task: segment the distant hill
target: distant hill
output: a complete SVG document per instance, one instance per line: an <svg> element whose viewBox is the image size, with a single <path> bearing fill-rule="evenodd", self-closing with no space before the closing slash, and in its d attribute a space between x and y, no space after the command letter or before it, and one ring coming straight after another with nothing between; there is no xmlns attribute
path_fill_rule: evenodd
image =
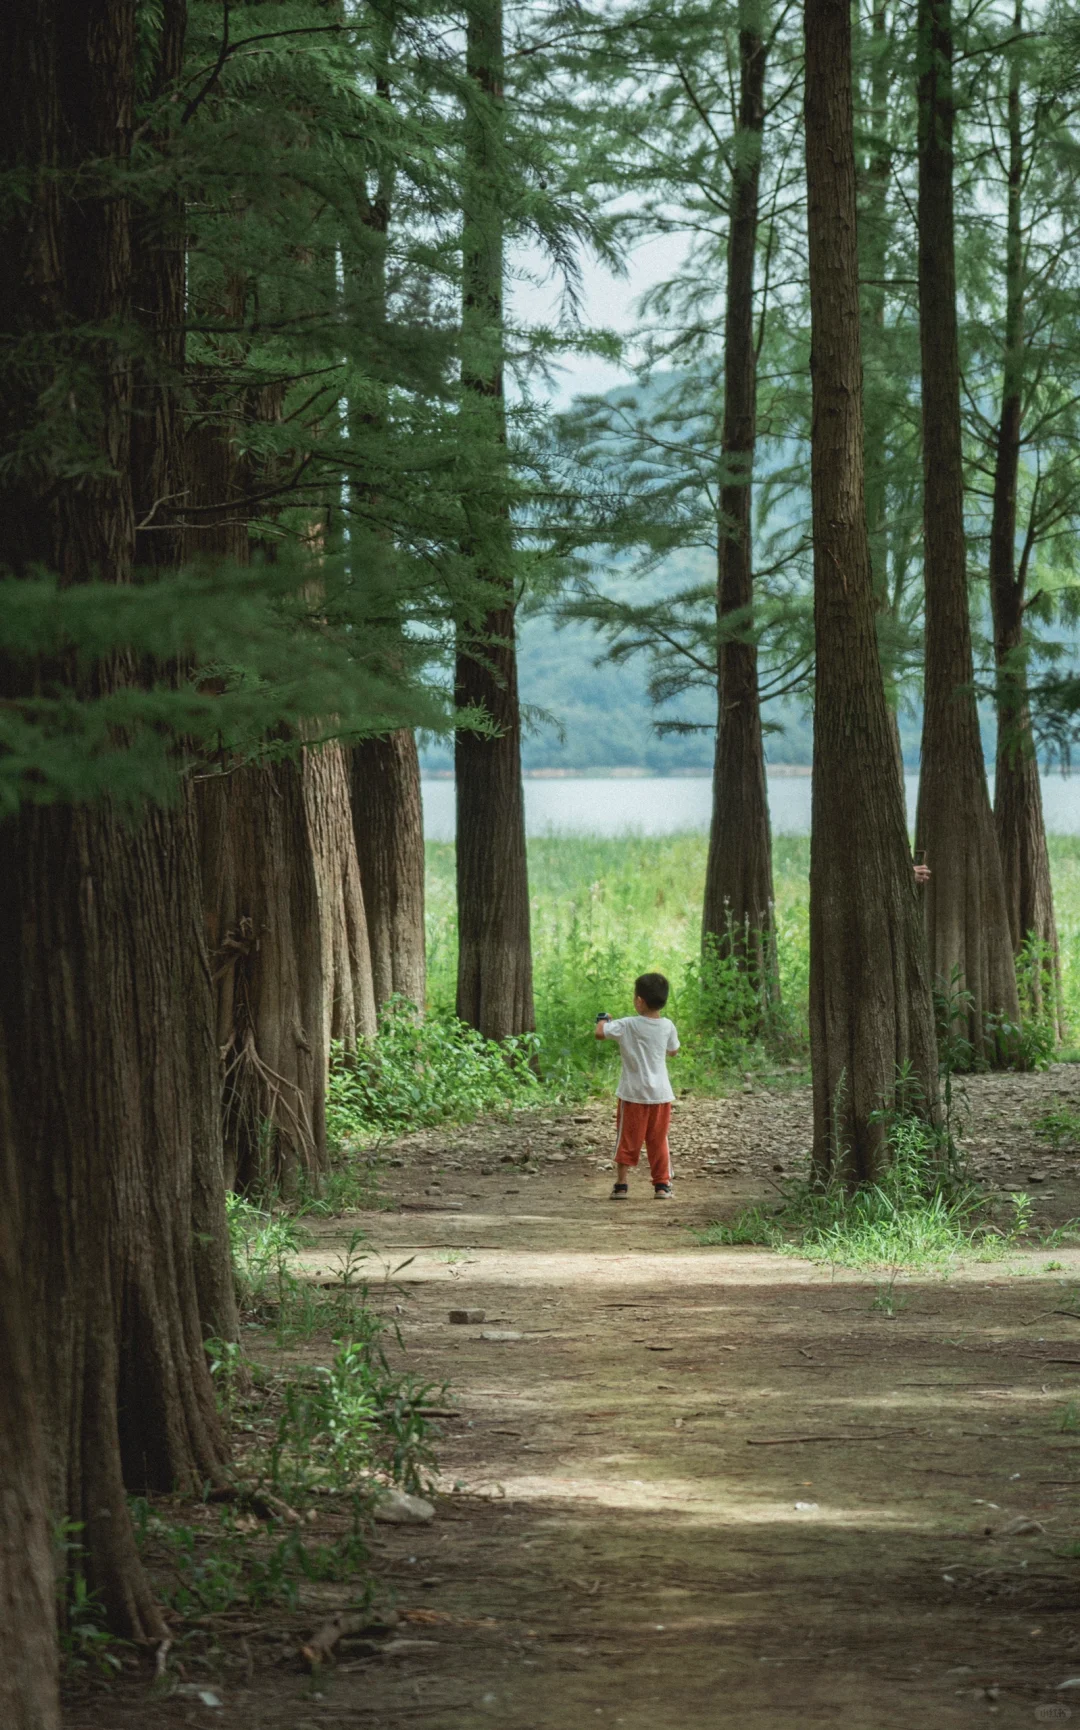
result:
<svg viewBox="0 0 1080 1730"><path fill-rule="evenodd" d="M710 773L713 753L714 701L706 691L691 693L661 711L652 708L645 693L645 657L616 667L608 662L594 665L604 643L587 626L572 624L559 628L546 616L524 620L519 636L519 676L522 702L532 711L546 713L552 720L531 716L522 748L525 771L550 770L576 772L633 767L664 775ZM771 762L807 764L811 757L811 723L789 705L784 734L769 736L766 752ZM673 717L706 725L708 732L657 737L655 722L668 712ZM421 754L427 772L447 772L452 766L452 746L436 741Z"/></svg>
<svg viewBox="0 0 1080 1730"><path fill-rule="evenodd" d="M519 682L522 702L530 712L523 747L525 771L577 773L635 769L659 775L708 774L712 766L716 700L706 691L692 692L659 709L650 704L646 695L647 657L643 655L616 667L604 659L605 639L578 622L559 628L548 615L523 618L519 626ZM774 765L809 765L812 757L812 723L807 707L791 700L766 707L766 757ZM660 594L710 580L711 556L700 549L671 556L649 579L649 591ZM774 506L769 519L774 527L789 517L793 526L809 512L806 490L794 485ZM921 710L901 716L900 729L904 761L910 768L918 765ZM646 594L634 580L607 566L596 575L608 591L641 601ZM422 765L428 773L447 773L453 766L452 744L435 740L422 751ZM703 725L703 732L657 736L656 723L666 718ZM761 470L780 469L792 462L792 452L783 445L771 451L763 447ZM988 757L994 756L991 714L984 713L983 734ZM644 395L660 394L668 380L659 377ZM613 397L629 394L621 389L609 394Z"/></svg>

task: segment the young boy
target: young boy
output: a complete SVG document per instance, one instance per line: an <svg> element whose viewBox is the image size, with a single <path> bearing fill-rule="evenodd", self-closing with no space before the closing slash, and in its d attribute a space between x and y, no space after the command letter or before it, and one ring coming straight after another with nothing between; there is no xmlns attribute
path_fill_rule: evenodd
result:
<svg viewBox="0 0 1080 1730"><path fill-rule="evenodd" d="M622 1200L628 1197L627 1169L638 1164L641 1147L645 1144L656 1200L670 1199L672 1192L668 1135L674 1095L667 1071L666 1058L680 1049L675 1025L661 1014L669 996L669 981L658 972L639 975L634 986L635 1016L614 1020L602 1013L596 1020L595 1038L619 1040L622 1066L617 1094L618 1140L616 1150L616 1179L610 1199Z"/></svg>

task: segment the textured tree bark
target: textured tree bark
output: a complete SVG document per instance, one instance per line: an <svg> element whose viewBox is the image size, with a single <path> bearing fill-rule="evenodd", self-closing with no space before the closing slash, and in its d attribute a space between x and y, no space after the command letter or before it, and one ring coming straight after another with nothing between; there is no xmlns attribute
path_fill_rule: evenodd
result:
<svg viewBox="0 0 1080 1730"><path fill-rule="evenodd" d="M43 1248L25 1259L30 1307L41 1333L41 1384L51 1459L51 1504L82 1524L91 1581L100 1590L114 1628L135 1638L160 1637L164 1630L135 1549L125 1499L126 1490L192 1488L221 1476L226 1453L205 1358L193 1239L195 1147L218 1136L209 985L199 914L197 865L187 802L178 811L148 815L137 827L107 811L30 810L0 830L0 875L5 883L0 938L15 963L0 982L0 1016L19 1089L12 1102L13 1131L23 1173L26 1242Z"/></svg>
<svg viewBox="0 0 1080 1730"><path fill-rule="evenodd" d="M889 359L886 349L886 278L888 266L888 190L892 172L890 101L892 90L888 52L887 6L875 0L871 17L871 54L869 116L872 133L859 212L859 232L863 283L864 433L866 506L871 565L878 619L879 641L897 773L903 788L904 768L898 720L898 689L888 633L894 621L889 576L889 531L887 505L888 441L893 421L888 382Z"/></svg>
<svg viewBox="0 0 1080 1730"><path fill-rule="evenodd" d="M1042 960L1031 975L1032 1011L1050 1017L1061 1037L1060 961L1038 767L1032 729L1024 661L1024 611L1029 547L1017 563L1017 488L1022 434L1025 355L1024 267L1022 225L1022 195L1025 171L1019 61L1014 58L1010 68L1008 99L1009 160L1005 276L1005 332L1002 397L996 448L989 573L997 682L996 696L997 736L994 813L1012 945L1016 954L1031 936L1043 946ZM1017 1L1013 26L1018 35L1023 26L1023 6Z"/></svg>
<svg viewBox="0 0 1080 1730"><path fill-rule="evenodd" d="M921 773L916 822L917 845L925 850L932 875L925 892L927 932L933 976L947 986L955 975L969 997L955 1027L970 1041L974 1062L997 1065L1013 1061L1012 1041L997 1037L986 1018L999 1015L1014 1025L1020 1017L1002 871L986 781L976 705L967 583L954 235L952 37L949 0L920 0L918 15L919 97L919 284L924 480L924 540L926 615L925 673Z"/></svg>
<svg viewBox="0 0 1080 1730"><path fill-rule="evenodd" d="M753 982L764 1010L780 993L773 935L773 894L770 829L757 673L757 648L752 639L752 485L756 430L757 357L754 333L754 273L757 239L766 49L762 36L761 0L741 0L739 39L740 85L738 132L732 155L731 211L728 234L718 585L718 716L713 779L713 804L703 910L703 946L716 942L721 954L734 954Z"/></svg>
<svg viewBox="0 0 1080 1730"><path fill-rule="evenodd" d="M425 862L419 759L413 730L401 729L362 741L349 754L354 836L363 893L376 1006L381 1007L396 995L407 1000L422 1014L426 999ZM370 245L355 266L355 286L359 305L357 315L368 329L381 330L388 317L387 276L387 241L394 190L393 167L385 162L373 165L362 211ZM375 17L375 93L382 103L394 99L389 67L393 51L394 21L390 13ZM367 428L378 428L378 418L368 410L358 410L355 419Z"/></svg>
<svg viewBox="0 0 1080 1730"><path fill-rule="evenodd" d="M516 658L511 524L507 486L502 344L504 248L499 186L503 103L503 25L501 0L472 0L467 10L467 71L475 92L466 113L462 329L463 437L477 462L467 502L474 535L466 550L480 579L503 597L490 606L478 627L464 621L459 628L454 697L459 706L484 708L498 730L494 737L462 729L455 738L458 937L457 1015L489 1038L500 1039L530 1030L535 1026Z"/></svg>
<svg viewBox="0 0 1080 1730"><path fill-rule="evenodd" d="M183 405L176 385L185 370L186 215L182 193L176 191L133 215L132 295L147 342L133 363L130 463L136 518L135 562L138 567L174 568L183 560L185 484ZM174 86L183 71L187 13L186 0L164 0L148 95L155 101ZM167 132L147 132L144 140L167 160L172 144Z"/></svg>
<svg viewBox="0 0 1080 1730"><path fill-rule="evenodd" d="M133 300L149 340L133 366L130 430L130 465L136 522L135 563L139 568L164 570L179 565L192 535L184 513L190 503L185 423L176 381L184 374L185 214L182 196L174 195L146 213L142 232L138 213L133 226ZM197 1288L206 1336L235 1341L239 1327L224 1197L223 1149L220 1128L198 1137L192 1148L192 1223ZM151 91L155 98L171 88L183 72L187 0L164 0ZM148 138L163 153L171 148L167 134Z"/></svg>
<svg viewBox="0 0 1080 1730"><path fill-rule="evenodd" d="M165 1629L136 1550L126 1504L126 1489L194 1487L221 1474L226 1453L203 1347L193 1236L195 1149L216 1143L217 1119L209 982L198 914L198 879L189 801L133 825L109 807L28 809L0 825L0 946L9 964L0 973L0 1031L11 1078L10 1134L22 1192L24 1297L36 1341L34 1365L53 1514L79 1523L89 1577L116 1631L134 1638L162 1637ZM101 164L123 165L132 137L136 9L122 0L17 0L3 13L0 51L8 88L0 122L4 161L39 171L31 202L0 247L0 322L36 343L22 430L37 425L40 395L64 381L64 329L77 343L80 389L64 396L97 461L69 476L32 456L7 473L0 506L15 574L41 563L67 582L130 580L135 546L132 445L133 344L115 338L132 321L132 213ZM124 687L139 671L118 656L79 684L71 667L47 669L81 695ZM0 419L17 423L27 376L5 369ZM26 673L4 667L4 694L25 689Z"/></svg>
<svg viewBox="0 0 1080 1730"><path fill-rule="evenodd" d="M496 739L461 730L455 740L457 827L457 891L459 950L456 1013L490 1039L503 1039L535 1028L523 790L520 763L520 724L517 689L513 606L486 618L486 649L473 648L458 655L454 698L460 707L483 706L500 731Z"/></svg>
<svg viewBox="0 0 1080 1730"><path fill-rule="evenodd" d="M937 1060L926 954L878 656L863 484L863 435L850 16L847 0L805 0L806 142L813 397L812 464L816 668L810 893L810 1023L814 1094L814 1163L817 1173L855 1182L873 1177L886 1155L885 1127L878 1114L902 1103L934 1116L937 1098Z"/></svg>
<svg viewBox="0 0 1080 1730"><path fill-rule="evenodd" d="M888 604L886 492L888 413L882 349L885 328L888 221L887 194L891 171L891 153L888 137L889 116L888 111L889 80L886 58L887 24L885 4L875 3L871 19L871 53L869 119L872 132L859 208L859 232L863 282L864 412L865 484L867 519L873 578L879 609Z"/></svg>
<svg viewBox="0 0 1080 1730"><path fill-rule="evenodd" d="M376 1003L380 1006L397 994L423 1010L426 996L424 842L419 763L413 731L402 729L385 736L364 740L351 751L353 825L363 891Z"/></svg>
<svg viewBox="0 0 1080 1730"><path fill-rule="evenodd" d="M59 1730L55 1590L51 1546L51 1515L34 1359L34 1332L24 1290L21 1204L10 1113L10 1095L6 1056L0 1039L0 1390L0 1628L4 1662L0 1669L0 1720L8 1730Z"/></svg>
<svg viewBox="0 0 1080 1730"><path fill-rule="evenodd" d="M373 1037L378 1029L367 920L355 840L350 785L349 753L337 742L304 751L302 770L308 834L313 856L321 941L322 1007L322 1046L327 1053L332 1042L339 1042L348 1050L354 1050L358 1039Z"/></svg>
<svg viewBox="0 0 1080 1730"><path fill-rule="evenodd" d="M298 752L295 758L230 768L227 763L197 782L200 860L206 935L212 963L227 1187L294 1192L303 1171L313 1178L326 1164L325 1101L330 1037L355 1040L358 1014L366 1029L373 1026L374 1012L341 748L328 746L327 752ZM251 557L245 496L253 480L219 408L192 421L187 434L187 556L242 565ZM275 386L254 406L262 418L279 412L280 395ZM242 284L231 288L241 306Z"/></svg>
<svg viewBox="0 0 1080 1730"><path fill-rule="evenodd" d="M288 760L247 766L203 781L199 789L200 853L207 940L216 988L217 1045L221 1060L226 1177L230 1188L295 1189L302 1169L314 1174L325 1164L325 1094L327 1058L323 1037L324 1001L319 896L300 763Z"/></svg>

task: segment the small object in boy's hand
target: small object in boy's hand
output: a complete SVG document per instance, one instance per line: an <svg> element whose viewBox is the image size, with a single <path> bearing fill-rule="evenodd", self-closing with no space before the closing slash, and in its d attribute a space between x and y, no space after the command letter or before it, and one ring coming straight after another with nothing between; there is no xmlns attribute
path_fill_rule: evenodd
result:
<svg viewBox="0 0 1080 1730"><path fill-rule="evenodd" d="M612 1019L609 1013L605 1012L598 1012L596 1018L597 1022L607 1022Z"/></svg>

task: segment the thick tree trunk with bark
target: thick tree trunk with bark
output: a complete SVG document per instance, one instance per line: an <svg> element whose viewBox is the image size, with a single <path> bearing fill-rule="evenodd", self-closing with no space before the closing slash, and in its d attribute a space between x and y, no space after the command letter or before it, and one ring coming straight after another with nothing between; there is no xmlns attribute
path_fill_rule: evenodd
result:
<svg viewBox="0 0 1080 1730"><path fill-rule="evenodd" d="M419 762L414 734L407 728L360 742L351 752L352 806L356 849L360 867L376 1003L381 1006L396 994L423 1010L426 996L424 841Z"/></svg>
<svg viewBox="0 0 1080 1730"><path fill-rule="evenodd" d="M11 1115L23 1169L26 1241L43 1249L28 1258L27 1277L34 1315L45 1322L42 1358L54 1506L83 1524L91 1579L102 1595L113 1626L138 1638L164 1631L134 1549L124 1492L192 1488L222 1472L226 1452L206 1363L194 1251L194 1149L219 1140L209 987L189 801L177 811L147 815L136 827L107 811L31 810L0 831L3 951L17 961L0 986L0 1004L12 1072L20 1077Z"/></svg>
<svg viewBox="0 0 1080 1730"><path fill-rule="evenodd" d="M455 744L457 827L457 891L459 950L456 1014L490 1039L503 1039L535 1028L523 792L520 762L520 724L517 689L513 606L509 606L485 619L485 643L458 654L454 697L459 706L482 706L500 730L496 738L459 730Z"/></svg>
<svg viewBox="0 0 1080 1730"><path fill-rule="evenodd" d="M413 730L405 728L359 742L349 753L354 835L363 891L376 1006L381 1007L396 995L410 1002L422 1015L426 996L425 865L419 758ZM394 189L393 167L385 162L373 165L362 211L370 245L354 266L359 321L369 330L382 330L388 317L387 274L387 243ZM375 94L387 105L394 99L389 69L393 50L394 18L387 14L373 18L376 45ZM356 411L357 422L378 431L379 419L368 410Z"/></svg>
<svg viewBox="0 0 1080 1730"><path fill-rule="evenodd" d="M878 1114L904 1104L933 1115L937 1108L937 1058L925 947L879 662L863 486L863 435L850 16L847 0L806 0L806 136L813 393L812 468L816 661L810 916L810 1021L814 1095L814 1161L816 1172L854 1182L873 1177L885 1156L885 1127ZM897 1097L902 1072L905 1098Z"/></svg>
<svg viewBox="0 0 1080 1730"><path fill-rule="evenodd" d="M0 1666L0 1721L7 1730L59 1730L55 1583L51 1545L52 1522L35 1363L36 1334L26 1296L20 1188L12 1130L6 1054L0 1034L0 1390L0 1634L5 1661Z"/></svg>
<svg viewBox="0 0 1080 1730"><path fill-rule="evenodd" d="M325 1089L327 1062L323 1033L324 1001L319 899L300 762L286 760L241 767L235 773L204 779L199 790L200 850L207 940L216 988L217 1044L222 1066L226 1174L229 1187L295 1190L301 1168L314 1173L325 1164Z"/></svg>
<svg viewBox="0 0 1080 1730"><path fill-rule="evenodd" d="M308 791L300 752L295 758L239 766L200 776L195 787L205 931L213 985L226 1184L228 1188L294 1191L302 1169L313 1176L326 1164L325 1097L328 1057L327 1029L333 1020L335 998L343 1020L355 1009L357 975L364 960L353 904L360 887L328 828L322 826L320 858L316 857L308 807L321 801ZM235 557L246 556L247 538L232 513L215 534L205 522L199 535L204 556L210 556L213 539L232 543ZM218 441L207 440L204 449L218 455L206 468L193 470L192 497L201 498L208 483L229 468ZM324 929L323 914L346 917L347 903L355 924L338 932Z"/></svg>
<svg viewBox="0 0 1080 1730"><path fill-rule="evenodd" d="M185 210L178 193L151 207L135 221L132 246L133 298L146 334L146 346L133 367L130 428L130 466L136 523L135 562L140 569L170 569L181 563L191 535L190 519L185 524L185 507L190 505L186 432L177 384L185 368ZM235 1341L239 1328L229 1237L224 1205L224 1171L221 1132L199 1137L192 1148L192 1201L194 1254L201 1315L206 1336ZM186 0L167 0L162 9L157 58L151 84L152 95L159 98L183 74ZM169 151L168 134L150 140L163 154Z"/></svg>
<svg viewBox="0 0 1080 1730"><path fill-rule="evenodd" d="M971 1043L974 1062L997 1065L1013 1059L1012 1041L997 1037L986 1018L998 1016L1015 1025L1019 1010L1003 880L985 774L976 703L967 583L954 235L952 38L950 0L919 0L919 284L924 480L924 549L926 601L924 715L916 836L933 874L925 891L927 932L933 976L948 987L955 976L969 999L954 1025Z"/></svg>
<svg viewBox="0 0 1080 1730"><path fill-rule="evenodd" d="M888 228L887 196L891 170L888 103L887 24L884 4L876 3L871 18L871 58L868 120L871 132L859 209L859 233L863 283L864 435L866 512L873 578L879 609L884 610L888 601L886 486L887 466L888 398L884 383L885 359L883 351L885 329Z"/></svg>
<svg viewBox="0 0 1080 1730"><path fill-rule="evenodd" d="M354 835L348 754L340 744L333 743L304 751L302 770L308 833L313 856L322 951L323 1049L329 1051L331 1042L339 1042L348 1050L354 1050L358 1039L373 1037L378 1029L366 911Z"/></svg>
<svg viewBox="0 0 1080 1730"><path fill-rule="evenodd" d="M221 1474L226 1454L205 1354L194 1241L196 1177L220 1160L209 980L201 929L190 801L132 824L109 807L28 809L0 826L0 952L0 1029L11 1079L10 1132L21 1186L23 1292L35 1338L33 1366L44 1433L52 1514L79 1523L88 1574L117 1633L159 1638L165 1631L137 1553L126 1504L127 1489L194 1487ZM41 170L28 206L0 249L0 323L40 345L32 360L22 431L35 427L41 398L62 383L78 432L99 459L68 477L29 457L9 472L0 504L14 573L42 564L68 582L131 580L135 543L132 440L133 344L115 336L147 310L132 306L132 222L123 192L96 165L122 168L132 137L136 9L120 0L17 0L3 12L0 51L8 85L0 129L5 159ZM44 669L83 695L124 688L137 672L118 656L78 685L70 667ZM65 349L43 346L66 327L76 334L80 390L67 393ZM8 370L0 416L16 424L27 375ZM4 687L15 695L35 674L4 667ZM153 352L157 313L151 307L145 356ZM167 473L173 465L167 454L141 471ZM165 29L177 28L177 10L169 7ZM162 414L162 438L176 419Z"/></svg>
<svg viewBox="0 0 1080 1730"><path fill-rule="evenodd" d="M1030 540L1017 561L1017 490L1022 433L1025 356L1022 197L1025 169L1021 107L1020 62L1015 56L1010 67L1008 98L1009 161L1005 277L1006 301L1002 399L996 447L989 573L997 682L997 738L994 813L1011 939L1015 954L1032 937L1042 946L1042 956L1031 977L1032 1012L1050 1017L1061 1037L1060 963L1041 792L1027 691L1024 615ZM1023 6L1017 3L1013 25L1018 37L1023 27Z"/></svg>
<svg viewBox="0 0 1080 1730"><path fill-rule="evenodd" d="M508 497L503 380L503 293L504 249L500 186L503 86L503 25L501 0L471 0L467 15L467 69L474 90L466 113L462 333L463 435L475 465L466 506L475 531L466 550L478 578L500 596L478 625L466 620L459 628L454 697L458 705L484 708L498 729L495 737L460 729L455 740L458 934L457 1015L489 1038L500 1039L531 1030L535 1026L515 638L512 532Z"/></svg>
<svg viewBox="0 0 1080 1730"><path fill-rule="evenodd" d="M762 34L761 0L741 0L739 33L740 89L738 134L734 150L728 237L718 587L718 715L713 781L713 805L703 911L703 944L737 957L753 982L764 1010L780 993L773 937L773 893L770 831L757 673L757 648L752 639L752 484L756 431L757 360L754 325L754 274L757 239L766 49Z"/></svg>
<svg viewBox="0 0 1080 1730"><path fill-rule="evenodd" d="M897 772L903 787L904 769L898 719L898 689L889 636L895 623L889 577L889 532L887 502L889 436L893 428L893 409L888 385L889 357L886 350L886 283L889 233L888 192L892 169L888 24L885 4L875 1L871 18L871 60L868 116L872 134L866 164L859 214L859 232L863 289L864 433L866 511L879 640Z"/></svg>
<svg viewBox="0 0 1080 1730"><path fill-rule="evenodd" d="M177 812L147 816L137 828L105 811L31 810L0 834L5 952L18 962L0 990L0 1007L19 1090L13 1101L14 1132L24 1170L26 1242L46 1246L27 1266L33 1312L49 1322L41 1345L54 1504L83 1525L91 1575L117 1628L139 1638L163 1631L133 1546L125 1490L192 1488L221 1474L225 1451L204 1354L193 1239L193 1148L219 1136L205 949L201 941L196 857L187 802Z"/></svg>
<svg viewBox="0 0 1080 1730"><path fill-rule="evenodd" d="M344 757L339 745L297 752L296 758L242 766L199 778L197 790L205 922L215 990L217 1045L221 1066L225 1167L228 1187L295 1190L302 1171L313 1177L326 1165L325 1101L330 1039L350 1045L374 1029L374 1003ZM250 555L246 497L253 479L219 406L193 422L188 433L186 554L191 557L245 565ZM274 387L256 406L264 418L279 412L281 395Z"/></svg>

